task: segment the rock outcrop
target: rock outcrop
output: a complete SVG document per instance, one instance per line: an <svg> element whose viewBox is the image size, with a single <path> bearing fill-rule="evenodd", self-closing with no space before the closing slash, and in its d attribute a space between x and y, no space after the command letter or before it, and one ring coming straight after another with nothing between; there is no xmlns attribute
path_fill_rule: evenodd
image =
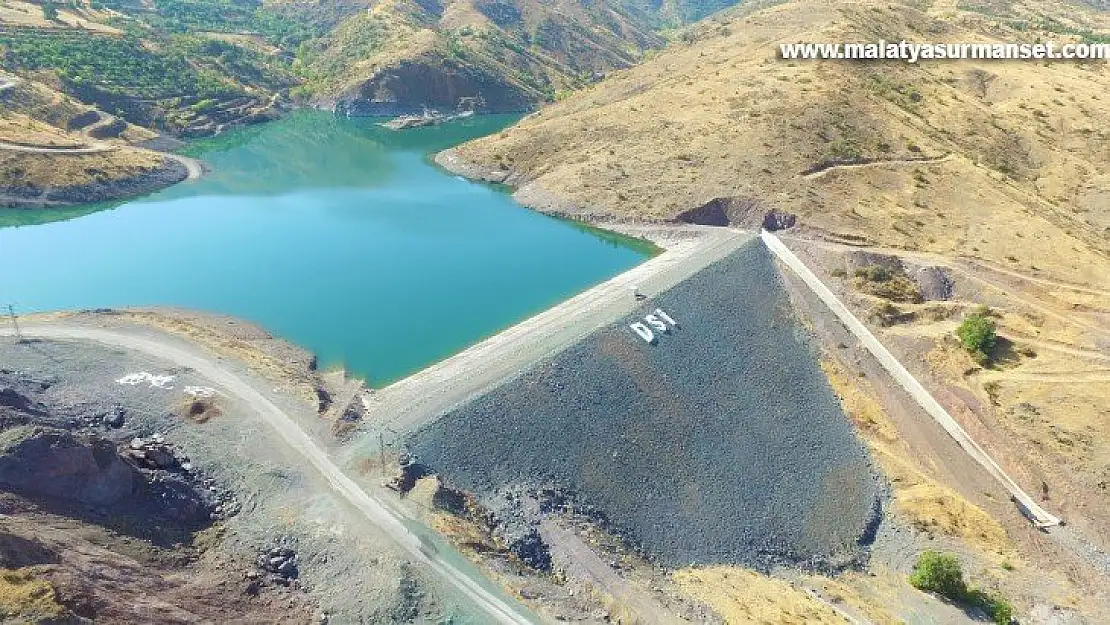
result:
<svg viewBox="0 0 1110 625"><path fill-rule="evenodd" d="M101 438L75 435L65 431L51 428L24 426L11 429L0 434L0 486L33 499L45 497L59 499L92 506L110 506L136 498L144 481L137 468L122 459L111 442Z"/></svg>

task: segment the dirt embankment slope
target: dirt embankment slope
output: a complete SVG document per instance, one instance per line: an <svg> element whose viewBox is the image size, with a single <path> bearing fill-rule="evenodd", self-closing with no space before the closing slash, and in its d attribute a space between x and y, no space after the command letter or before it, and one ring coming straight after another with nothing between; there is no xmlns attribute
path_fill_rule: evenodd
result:
<svg viewBox="0 0 1110 625"><path fill-rule="evenodd" d="M304 383L315 378L309 357L242 324L178 312L168 317L149 312L127 314L87 313L39 320L62 337L17 343L5 327L0 343L4 366L0 371L0 482L0 566L7 567L2 608L30 619L56 615L114 622L319 622L326 613L339 622L409 622L468 616L471 605L440 584L432 572L401 556L398 548L349 505L268 420L263 410L283 414L310 433L327 437L331 428L319 418L322 398ZM42 475L29 470L38 461L46 474L96 487L67 489L80 495L73 501L59 501L64 492L42 487ZM163 517L177 509L201 511L198 527ZM199 496L203 506L168 506L191 492ZM31 592L54 600L30 602ZM32 333L35 324L25 321L24 330Z"/></svg>
<svg viewBox="0 0 1110 625"><path fill-rule="evenodd" d="M134 142L150 139L155 134L78 103L40 84L12 77L0 77L6 87L0 91L0 102L5 108L0 114L0 207L44 207L116 200L142 195L199 175L198 165L190 160L133 146Z"/></svg>
<svg viewBox="0 0 1110 625"><path fill-rule="evenodd" d="M715 19L694 30L694 43L677 45L638 67L621 72L530 117L505 132L467 144L444 156L440 162L515 185L521 202L555 212L670 220L719 199L797 213L806 227L842 238L925 251L973 255L1022 270L1104 287L1108 284L1110 208L1109 140L1099 112L1110 80L1105 62L936 62L932 63L789 61L779 58L780 43L898 40L929 42L1079 40L1066 32L1107 32L1107 14L1067 3L1008 3L967 11L932 11L929 4L791 2L742 16ZM821 176L806 176L817 168L827 169Z"/></svg>

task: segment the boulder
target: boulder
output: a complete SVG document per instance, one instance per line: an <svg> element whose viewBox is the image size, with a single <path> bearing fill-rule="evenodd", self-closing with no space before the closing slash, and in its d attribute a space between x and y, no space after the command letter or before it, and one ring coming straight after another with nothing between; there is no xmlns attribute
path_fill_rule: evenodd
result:
<svg viewBox="0 0 1110 625"><path fill-rule="evenodd" d="M125 417L125 410L119 406L115 406L105 414L102 416L102 421L105 426L113 429L117 429L123 426Z"/></svg>
<svg viewBox="0 0 1110 625"><path fill-rule="evenodd" d="M792 228L796 225L797 219L796 215L784 212L774 209L765 214L762 225L762 228L772 232L784 230Z"/></svg>
<svg viewBox="0 0 1110 625"><path fill-rule="evenodd" d="M913 275L915 281L923 298L930 301L946 301L953 298L955 287L954 282L950 276L943 268L932 266L919 268Z"/></svg>
<svg viewBox="0 0 1110 625"><path fill-rule="evenodd" d="M108 506L134 497L143 481L136 468L122 459L111 442L98 437L76 436L66 431L50 428L24 426L4 431L0 436L0 486L28 496L45 496L93 506Z"/></svg>

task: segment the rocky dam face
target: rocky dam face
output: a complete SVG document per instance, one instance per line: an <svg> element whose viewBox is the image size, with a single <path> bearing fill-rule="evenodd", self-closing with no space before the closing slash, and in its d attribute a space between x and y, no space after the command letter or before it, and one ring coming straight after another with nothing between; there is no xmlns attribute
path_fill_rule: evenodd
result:
<svg viewBox="0 0 1110 625"><path fill-rule="evenodd" d="M439 475L447 486L472 493L507 525L534 525L544 505L519 505L518 491L566 493L589 508L609 529L667 566L731 563L762 567L784 562L819 568L838 568L861 558L879 517L881 490L866 454L818 366L815 348L794 312L767 250L756 240L655 299L645 300L635 314L597 331L579 343L412 434L407 444L419 465Z"/></svg>

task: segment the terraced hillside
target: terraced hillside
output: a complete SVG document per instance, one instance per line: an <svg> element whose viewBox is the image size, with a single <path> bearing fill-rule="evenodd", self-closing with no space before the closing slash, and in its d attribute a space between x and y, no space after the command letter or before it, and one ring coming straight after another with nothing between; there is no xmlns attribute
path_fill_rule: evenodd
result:
<svg viewBox="0 0 1110 625"><path fill-rule="evenodd" d="M91 34L75 29L10 28L0 32L0 67L29 79L41 81L81 101L141 126L186 136L209 134L231 124L267 119L272 113L276 94L297 82L289 71L257 52L225 41L202 37L147 38L137 35Z"/></svg>
<svg viewBox="0 0 1110 625"><path fill-rule="evenodd" d="M149 192L185 179L190 173L181 160L132 145L154 138L154 133L88 106L38 83L25 81L12 76L0 74L0 174L0 207L43 207L122 198Z"/></svg>

